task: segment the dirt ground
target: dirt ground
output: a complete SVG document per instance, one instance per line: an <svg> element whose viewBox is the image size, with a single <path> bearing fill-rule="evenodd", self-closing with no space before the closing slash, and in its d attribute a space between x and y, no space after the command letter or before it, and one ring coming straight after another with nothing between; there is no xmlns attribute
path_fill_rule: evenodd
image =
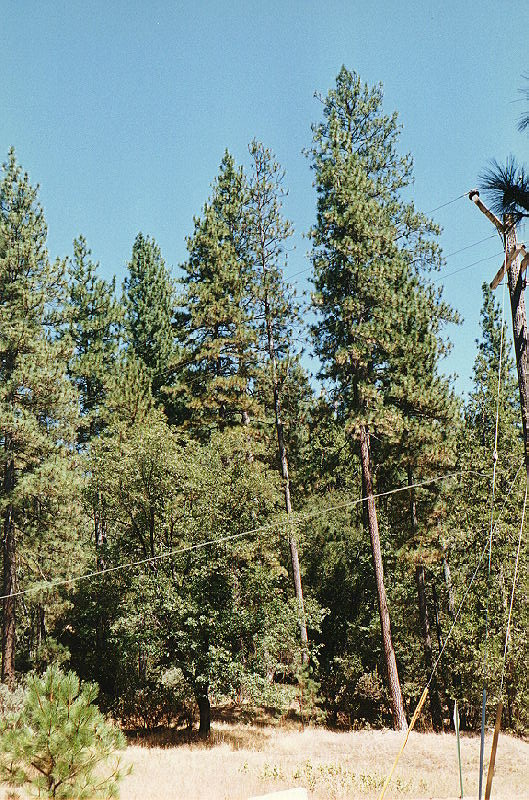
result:
<svg viewBox="0 0 529 800"><path fill-rule="evenodd" d="M318 727L304 730L222 724L216 723L211 744L162 742L128 746L125 761L133 765L133 773L124 780L120 795L123 800L244 800L250 797L289 788L305 787L311 800L342 800L356 798L376 798L403 740L402 734L392 731L333 732ZM454 734L412 733L385 798L456 798L460 797L456 742ZM498 748L492 797L504 800L529 798L529 742L501 734ZM479 736L462 736L464 798L477 798L478 791ZM486 744L487 762L492 737L489 733Z"/></svg>

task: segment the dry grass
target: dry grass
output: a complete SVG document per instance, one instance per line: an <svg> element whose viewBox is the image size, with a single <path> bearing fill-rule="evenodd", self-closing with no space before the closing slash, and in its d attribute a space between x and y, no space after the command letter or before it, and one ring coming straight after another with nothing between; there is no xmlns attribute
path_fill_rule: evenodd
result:
<svg viewBox="0 0 529 800"><path fill-rule="evenodd" d="M133 765L133 774L124 781L121 792L122 800L245 800L249 797L283 789L304 786L313 800L339 800L376 797L402 741L402 735L391 731L333 732L319 728L309 728L303 732L293 729L220 724L216 723L212 744L162 742L162 746L129 746L125 759ZM412 732L386 798L459 798L459 785L455 736L448 734L425 734ZM493 798L529 798L529 743L501 734L498 750L493 791ZM465 798L477 797L477 774L479 755L479 737L466 735L461 741ZM486 753L490 752L491 737L488 736Z"/></svg>
<svg viewBox="0 0 529 800"><path fill-rule="evenodd" d="M308 728L302 733L299 728L216 722L211 743L185 742L182 733L170 732L150 738L148 744L131 744L123 757L127 763L133 765L133 773L123 781L120 800L246 800L251 796L297 787L307 787L311 800L344 800L376 798L402 741L402 734L389 731L334 732L320 728ZM459 785L455 736L450 734L413 733L408 742L385 800L428 798L459 798ZM529 742L502 734L499 743L492 797L496 800L529 800ZM479 755L479 736L463 736L462 741L464 797L477 798L477 774ZM0 800L7 800L9 794L0 790ZM486 753L490 752L491 736L488 735Z"/></svg>

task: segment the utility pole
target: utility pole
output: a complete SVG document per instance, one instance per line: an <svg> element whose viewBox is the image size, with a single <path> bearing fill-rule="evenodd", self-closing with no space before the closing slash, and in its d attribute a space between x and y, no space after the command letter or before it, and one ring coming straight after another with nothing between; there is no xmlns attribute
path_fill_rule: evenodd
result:
<svg viewBox="0 0 529 800"><path fill-rule="evenodd" d="M514 218L507 214L502 222L487 208L481 200L477 189L473 189L469 194L469 198L495 226L503 238L505 245L505 256L503 264L490 285L493 290L500 284L506 273L508 282L513 324L513 331L520 397L524 443L525 462L527 475L529 481L529 344L524 291L526 284L524 274L529 264L529 256L523 244L518 245Z"/></svg>
<svg viewBox="0 0 529 800"><path fill-rule="evenodd" d="M505 245L505 254L503 263L490 284L491 289L495 289L507 275L513 325L513 334L518 376L524 444L524 457L526 469L526 480L529 484L529 357L528 348L529 344L524 292L526 285L524 274L529 264L529 256L523 244L517 245L516 224L514 215L505 215L502 223L485 205L481 200L477 188L469 192L469 198L496 228L502 237ZM501 722L503 704L500 696L497 711L493 742L484 800L489 800L491 791L496 750ZM484 741L486 702L486 682L483 689L479 777L479 800L482 796ZM492 521L491 523L491 536L489 544L489 575L490 573L490 551L492 540ZM495 460L498 453L494 453Z"/></svg>

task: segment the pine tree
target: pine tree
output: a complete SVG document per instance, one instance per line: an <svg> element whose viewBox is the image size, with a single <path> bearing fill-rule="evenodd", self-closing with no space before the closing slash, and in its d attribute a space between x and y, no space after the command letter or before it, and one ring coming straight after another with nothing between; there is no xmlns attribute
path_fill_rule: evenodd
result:
<svg viewBox="0 0 529 800"><path fill-rule="evenodd" d="M481 335L474 365L473 386L465 410L464 424L458 435L458 460L468 473L460 478L456 485L445 487L443 500L446 511L440 523L444 541L445 558L450 568L441 616L447 626L452 622L450 589L455 596L457 606L476 566L477 556L484 554L482 566L477 575L445 654L447 664L452 664L452 696L465 698L463 705L466 727L480 726L483 679L488 683L487 710L491 715L495 713L502 668L506 618L514 568L515 544L518 536L526 473L520 468L523 463L523 440L520 422L518 388L507 314L502 339L501 328L501 307L494 297L488 285L484 284L481 314ZM515 727L525 725L528 685L526 674L527 650L527 591L520 572L516 629L506 667L505 683L507 724ZM488 568L488 544L492 521L493 527L490 574ZM491 486L494 461L496 490L493 506ZM498 439L495 443L496 414L498 409ZM501 377L498 383L500 352L502 362ZM485 647L487 651L485 676L483 671Z"/></svg>
<svg viewBox="0 0 529 800"><path fill-rule="evenodd" d="M65 298L65 264L58 262L50 263L46 249L46 223L34 189L16 161L15 153L11 149L0 186L0 467L2 475L1 510L3 521L3 595L9 595L3 602L2 631L2 681L13 683L15 666L16 598L9 596L16 590L17 554L24 536L36 531L41 535L52 534L54 524L53 507L61 493L67 497L71 480L71 447L74 440L77 417L77 401L67 376L67 366L71 352L68 340L57 340L58 311Z"/></svg>
<svg viewBox="0 0 529 800"><path fill-rule="evenodd" d="M154 240L139 233L133 245L132 258L128 266L129 273L123 284L125 315L126 344L143 364L152 384L152 391L154 399L165 404L167 414L171 418L174 409L169 398L171 385L173 381L177 355L174 326L175 296L174 286L159 247Z"/></svg>
<svg viewBox="0 0 529 800"><path fill-rule="evenodd" d="M500 356L502 363L502 375L500 379L500 390L498 416L499 427L498 434L499 445L506 445L506 450L511 451L513 446L512 437L519 438L519 404L517 378L510 340L508 314L505 312L503 336L501 329L501 311L488 284L482 283L483 301L481 312L481 339L477 341L478 351L473 370L473 387L467 407L468 420L483 448L488 452L494 449L495 423L496 419L498 387L498 375Z"/></svg>
<svg viewBox="0 0 529 800"><path fill-rule="evenodd" d="M30 678L21 711L0 723L0 779L15 787L27 787L37 791L38 796L67 800L71 798L108 798L116 795L118 783L125 773L121 768L119 758L115 758L109 771L107 763L125 744L125 737L118 728L106 722L95 703L98 692L95 684L81 684L73 671L66 674L53 665L42 677L34 676ZM100 774L105 765L107 774Z"/></svg>
<svg viewBox="0 0 529 800"><path fill-rule="evenodd" d="M74 243L74 253L69 265L69 324L68 333L74 345L74 351L69 367L69 374L79 390L82 420L78 436L80 444L84 444L100 433L105 424L105 404L109 377L115 365L118 351L120 328L123 316L122 309L115 299L115 278L109 283L97 276L98 265L91 260L91 253L84 237L80 236Z"/></svg>
<svg viewBox="0 0 529 800"><path fill-rule="evenodd" d="M313 329L316 351L322 362L321 377L333 384L338 413L342 415L349 435L353 437L360 455L366 522L371 538L386 666L395 725L406 727L403 700L391 635L390 619L385 588L377 513L373 497L374 487L371 437L373 433L382 440L395 441L404 427L403 411L393 395L398 383L394 370L402 360L402 353L411 353L405 321L412 318L409 309L414 299L414 276L409 269L409 257L399 246L402 233L408 233L409 215L398 194L411 180L411 158L399 156L396 148L399 131L396 114L388 116L381 111L382 93L380 87L371 89L343 67L337 77L336 86L324 100L324 120L315 126L311 156L318 196L317 222L313 231L314 303L319 319Z"/></svg>
<svg viewBox="0 0 529 800"><path fill-rule="evenodd" d="M458 322L458 317L441 298L440 292L421 277L416 268L417 283L408 294L408 302L401 307L401 319L407 348L396 354L392 364L391 401L400 408L402 415L402 427L400 435L387 454L388 463L405 473L410 488L409 504L405 513L408 518L407 533L405 537L406 553L414 568L418 607L427 677L432 673L434 660L427 595L426 563L437 560L440 552L438 520L436 516L436 500L443 485L436 483L424 489L415 490L414 484L437 475L455 465L458 424L458 407L448 380L439 374L439 361L446 354L448 346L441 338L442 327L449 322ZM434 268L437 264L436 244L427 238L428 234L437 232L434 226L423 225L420 216L410 208L405 218L408 229L414 230L413 247L408 251L405 241L402 248L410 260L410 274L414 272L416 253L420 249L421 266ZM429 691L432 720L435 729L443 729L443 716L437 681L437 676L433 675Z"/></svg>
<svg viewBox="0 0 529 800"><path fill-rule="evenodd" d="M247 249L247 207L248 188L241 168L236 167L233 157L227 151L222 160L211 198L205 205L202 217L194 219L194 232L187 242L189 257L183 265L182 292L180 299L182 318L179 327L184 336L183 343L182 382L193 428L203 435L215 427L220 429L237 424L247 424L255 406L250 393L250 385L255 372L255 334L252 324L252 281Z"/></svg>
<svg viewBox="0 0 529 800"><path fill-rule="evenodd" d="M255 318L257 322L257 339L267 358L268 378L271 385L277 444L278 457L283 483L286 513L288 518L288 536L295 593L301 612L301 637L304 648L308 646L307 626L305 622L302 584L298 548L294 527L291 521L292 509L288 454L285 438L282 408L282 389L288 374L293 327L297 319L296 309L282 272L287 244L292 234L292 227L282 214L283 181L284 174L271 152L254 139L249 148L252 161L252 172L249 186L248 219L248 249L254 272L255 296Z"/></svg>

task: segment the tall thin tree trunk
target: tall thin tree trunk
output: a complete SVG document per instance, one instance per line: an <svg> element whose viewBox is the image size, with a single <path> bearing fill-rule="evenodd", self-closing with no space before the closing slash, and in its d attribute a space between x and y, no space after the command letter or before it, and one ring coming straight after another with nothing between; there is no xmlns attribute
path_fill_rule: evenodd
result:
<svg viewBox="0 0 529 800"><path fill-rule="evenodd" d="M446 585L448 594L448 603L449 611L452 617L455 617L455 603L450 568L445 549L443 546L443 568L445 580Z"/></svg>
<svg viewBox="0 0 529 800"><path fill-rule="evenodd" d="M45 611L44 606L38 603L36 613L36 651L45 643L47 636L45 616Z"/></svg>
<svg viewBox="0 0 529 800"><path fill-rule="evenodd" d="M429 617L427 607L425 581L425 570L423 564L417 564L415 570L415 576L418 594L419 608L426 668L430 677L433 667L433 656ZM431 681L429 691L432 722L435 730L443 730L443 716L436 675L434 674Z"/></svg>
<svg viewBox="0 0 529 800"><path fill-rule="evenodd" d="M368 524L371 541L372 552L377 589L379 612L385 658L394 724L396 728L403 730L407 729L407 724L401 688L391 634L391 626L384 581L383 566L376 508L373 493L373 485L370 460L370 446L369 433L366 426L362 426L360 430L360 446L363 488L366 499Z"/></svg>
<svg viewBox="0 0 529 800"><path fill-rule="evenodd" d="M2 632L2 662L1 677L2 681L12 688L15 678L15 636L16 614L16 601L14 597L6 597L3 601ZM16 545L13 507L10 503L5 510L3 523L3 595L11 595L15 590ZM15 468L14 461L11 457L6 464L4 476L4 496L9 496L15 485Z"/></svg>
<svg viewBox="0 0 529 800"><path fill-rule="evenodd" d="M424 565L420 563L415 566L415 575L418 597L419 614L423 640L425 663L428 675L432 673L433 666L432 643L426 593L426 581ZM436 677L433 675L429 692L431 716L434 729L443 731L443 715ZM418 523L415 490L410 488L410 514L412 531L415 538L418 528ZM411 469L408 469L408 486L413 485L413 475Z"/></svg>
<svg viewBox="0 0 529 800"><path fill-rule="evenodd" d="M276 354L268 300L265 294L265 310L268 350L272 368L272 375L275 421L278 446L278 451L284 488L285 509L288 517L292 516L292 508L290 490L289 468L286 444L285 443L278 383ZM288 536L295 593L296 598L299 604L300 618L300 633L303 650L302 657L303 663L308 663L308 636L306 624L300 566L298 548L293 524L289 518L288 529Z"/></svg>

